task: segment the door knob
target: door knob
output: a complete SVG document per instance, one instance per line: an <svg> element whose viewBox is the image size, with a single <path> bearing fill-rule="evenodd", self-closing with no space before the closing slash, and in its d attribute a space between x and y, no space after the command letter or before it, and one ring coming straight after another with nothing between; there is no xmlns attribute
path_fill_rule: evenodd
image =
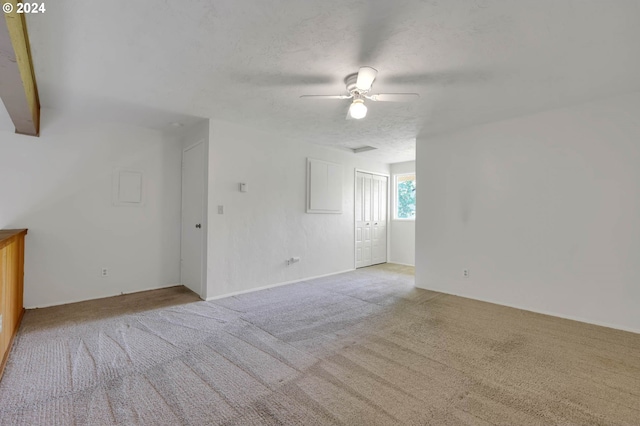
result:
<svg viewBox="0 0 640 426"><path fill-rule="evenodd" d="M201 224L196 224L195 227L199 229L201 228Z"/></svg>
<svg viewBox="0 0 640 426"><path fill-rule="evenodd" d="M370 225L370 223L366 223L366 225Z"/></svg>
<svg viewBox="0 0 640 426"><path fill-rule="evenodd" d="M379 223L374 223L374 225L377 225Z"/></svg>

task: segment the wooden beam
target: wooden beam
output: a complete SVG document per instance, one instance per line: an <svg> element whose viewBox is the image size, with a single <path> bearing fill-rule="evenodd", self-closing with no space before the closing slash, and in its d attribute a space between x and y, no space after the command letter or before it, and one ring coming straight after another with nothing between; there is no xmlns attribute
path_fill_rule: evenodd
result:
<svg viewBox="0 0 640 426"><path fill-rule="evenodd" d="M12 12L4 13L6 26L0 22L0 96L16 128L16 133L35 136L39 136L40 124L40 104L31 55L30 46L24 14L18 14L16 11L21 0L0 0L3 5L8 8L7 3L12 5Z"/></svg>

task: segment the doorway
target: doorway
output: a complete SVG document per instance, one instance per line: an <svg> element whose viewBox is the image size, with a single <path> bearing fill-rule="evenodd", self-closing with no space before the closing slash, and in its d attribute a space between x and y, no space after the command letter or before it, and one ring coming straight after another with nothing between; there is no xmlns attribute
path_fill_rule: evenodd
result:
<svg viewBox="0 0 640 426"><path fill-rule="evenodd" d="M204 244L206 235L204 223L205 177L205 143L201 141L183 150L182 167L182 214L181 237L181 283L201 297L204 297L203 286Z"/></svg>
<svg viewBox="0 0 640 426"><path fill-rule="evenodd" d="M388 176L374 173L356 170L355 185L355 258L356 268L364 267L387 262L387 234L388 200Z"/></svg>

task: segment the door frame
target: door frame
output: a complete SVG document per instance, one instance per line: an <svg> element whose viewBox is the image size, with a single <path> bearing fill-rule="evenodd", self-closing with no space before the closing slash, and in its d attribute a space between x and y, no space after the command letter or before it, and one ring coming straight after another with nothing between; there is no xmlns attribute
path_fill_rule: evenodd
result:
<svg viewBox="0 0 640 426"><path fill-rule="evenodd" d="M182 149L181 168L181 224L180 265L180 283L182 284L183 280L182 251L182 230L184 225L183 221L184 217L183 210L184 193L182 190L182 184L184 176L184 157L186 152L202 144L205 154L202 159L203 165L203 190L202 199L203 201L202 212L201 252L202 258L200 276L200 290L198 295L202 300L206 300L207 257L207 239L208 219L207 215L208 209L208 169L206 160L208 157L208 145L205 139L200 140L187 146Z"/></svg>
<svg viewBox="0 0 640 426"><path fill-rule="evenodd" d="M389 259L390 237L389 215L390 213L390 174L381 172L377 172L356 168L354 170L354 184L353 203L354 201L352 212L354 213L352 229L354 232L352 240L353 244L354 261L353 265L355 271L357 263L356 240L355 230L356 226L356 214L355 216L356 200L357 172L381 176L387 178L387 198L386 202L387 208L387 213L385 221L386 223L386 254L387 264Z"/></svg>

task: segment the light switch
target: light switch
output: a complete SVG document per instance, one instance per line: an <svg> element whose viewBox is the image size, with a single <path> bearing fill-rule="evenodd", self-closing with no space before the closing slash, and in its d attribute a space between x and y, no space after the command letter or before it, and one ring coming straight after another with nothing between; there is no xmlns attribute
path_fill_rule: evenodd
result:
<svg viewBox="0 0 640 426"><path fill-rule="evenodd" d="M239 186L240 192L248 192L248 185L245 183L240 183Z"/></svg>

